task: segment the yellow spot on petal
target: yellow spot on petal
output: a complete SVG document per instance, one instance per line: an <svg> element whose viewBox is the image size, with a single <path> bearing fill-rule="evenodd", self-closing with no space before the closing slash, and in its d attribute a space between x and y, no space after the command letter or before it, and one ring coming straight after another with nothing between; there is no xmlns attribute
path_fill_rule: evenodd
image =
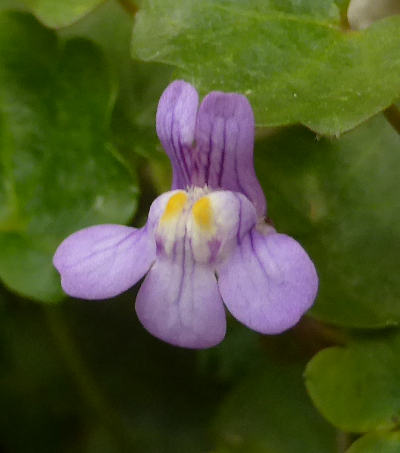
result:
<svg viewBox="0 0 400 453"><path fill-rule="evenodd" d="M213 225L212 220L213 222L213 214L211 205L210 201L208 197L202 197L193 205L192 212L195 220L198 225L202 228L206 230L210 230Z"/></svg>
<svg viewBox="0 0 400 453"><path fill-rule="evenodd" d="M168 221L173 219L180 215L185 205L187 200L187 196L185 192L179 192L170 197L162 217L160 221Z"/></svg>

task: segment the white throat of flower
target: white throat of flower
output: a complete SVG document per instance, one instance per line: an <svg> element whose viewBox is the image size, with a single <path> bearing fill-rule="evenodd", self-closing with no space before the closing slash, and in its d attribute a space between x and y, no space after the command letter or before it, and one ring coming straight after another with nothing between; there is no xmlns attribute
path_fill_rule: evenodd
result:
<svg viewBox="0 0 400 453"><path fill-rule="evenodd" d="M213 191L207 187L202 188L194 187L186 191L182 190L173 191L167 201L156 230L156 240L159 246L159 252L171 258L185 252L190 248L194 261L201 263L209 263L221 260L233 246L233 241L237 238L240 227L241 212L243 201L238 195L228 191Z"/></svg>

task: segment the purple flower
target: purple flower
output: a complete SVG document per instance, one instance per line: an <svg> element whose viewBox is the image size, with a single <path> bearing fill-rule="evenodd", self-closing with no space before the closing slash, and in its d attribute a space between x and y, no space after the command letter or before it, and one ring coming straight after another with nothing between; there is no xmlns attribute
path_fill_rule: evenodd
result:
<svg viewBox="0 0 400 453"><path fill-rule="evenodd" d="M198 109L198 95L194 87L183 81L175 81L162 93L157 112L157 134L173 165L172 190L159 196L151 206L147 223L142 229L116 225L98 225L76 232L62 242L54 257L54 264L61 275L63 290L70 296L87 299L104 299L118 295L132 286L147 273L136 300L136 312L143 326L155 336L171 344L191 348L208 348L221 342L227 330L224 303L233 316L250 328L265 334L277 334L293 326L313 303L317 293L318 279L313 263L300 245L290 237L279 233L265 222L266 202L253 167L254 120L251 107L245 96L229 93L213 92L206 96Z"/></svg>

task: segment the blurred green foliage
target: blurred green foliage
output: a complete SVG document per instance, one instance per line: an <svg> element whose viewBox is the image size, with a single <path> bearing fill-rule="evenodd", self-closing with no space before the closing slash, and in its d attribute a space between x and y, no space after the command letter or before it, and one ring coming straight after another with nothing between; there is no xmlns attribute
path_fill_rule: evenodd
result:
<svg viewBox="0 0 400 453"><path fill-rule="evenodd" d="M400 137L381 114L366 120L400 98L400 17L386 18L363 32L350 32L345 19L348 0L218 0L214 2L187 0L72 0L0 0L0 277L5 285L0 294L0 450L7 453L66 452L99 453L140 452L231 453L399 453L399 385L400 359L398 326L400 319L400 212L399 197ZM292 331L277 337L262 337L230 319L226 341L212 350L193 352L163 344L144 331L134 315L133 304L136 288L107 303L63 299L59 279L50 261L56 247L66 235L85 226L100 223L144 223L151 200L170 185L170 167L155 134L155 116L158 99L169 82L178 75L195 84L202 94L212 89L232 90L246 94L254 105L257 124L280 127L257 130L256 170L268 199L268 214L278 229L300 240L315 262L320 278L320 295L309 315Z"/></svg>
<svg viewBox="0 0 400 453"><path fill-rule="evenodd" d="M0 215L1 235L0 275L8 286L23 294L40 300L51 301L61 297L58 278L51 264L51 258L57 246L64 237L77 229L91 224L108 222L123 223L132 215L138 190L134 176L123 163L110 141L110 116L115 96L116 85L112 81L100 49L89 41L77 38L59 43L54 32L44 28L31 16L23 13L3 12L0 16L0 73L1 133L2 149L1 158Z"/></svg>
<svg viewBox="0 0 400 453"><path fill-rule="evenodd" d="M303 363L287 364L265 359L258 362L259 370L248 375L239 382L229 393L221 407L216 423L215 428L219 438L219 446L216 451L221 453L229 451L247 453L256 453L260 452L273 453L299 452L318 453L336 453L335 430L327 424L312 406L303 385L302 378Z"/></svg>

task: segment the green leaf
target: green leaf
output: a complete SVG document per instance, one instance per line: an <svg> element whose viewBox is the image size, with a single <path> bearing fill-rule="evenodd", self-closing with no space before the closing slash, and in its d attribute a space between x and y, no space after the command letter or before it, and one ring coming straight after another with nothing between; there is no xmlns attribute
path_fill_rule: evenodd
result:
<svg viewBox="0 0 400 453"><path fill-rule="evenodd" d="M0 12L1 10L10 9L17 10L24 9L24 5L23 5L17 0L0 0Z"/></svg>
<svg viewBox="0 0 400 453"><path fill-rule="evenodd" d="M316 355L307 366L306 373L306 385L315 405L326 418L336 426L345 431L362 432L377 429L390 429L398 425L400 410L400 364L399 360L400 352L400 334L396 332L381 337L361 339L351 342L347 347L336 347L326 349Z"/></svg>
<svg viewBox="0 0 400 453"><path fill-rule="evenodd" d="M39 20L46 25L53 28L65 27L79 20L99 5L106 0L70 0L66 1L44 0L22 0L23 4L32 11Z"/></svg>
<svg viewBox="0 0 400 453"><path fill-rule="evenodd" d="M305 129L297 128L275 132L258 144L256 152L256 170L264 189L269 205L269 214L279 231L293 236L300 241L315 262L320 281L319 293L316 304L311 313L318 318L327 322L350 327L381 327L398 324L400 320L400 281L397 274L400 264L400 180L398 176L400 165L400 137L380 115L338 140L318 139Z"/></svg>
<svg viewBox="0 0 400 453"><path fill-rule="evenodd" d="M217 453L227 452L260 453L332 453L336 452L335 432L319 415L311 405L304 388L302 378L302 367L295 365L281 365L263 361L253 372L234 387L222 405L215 427L216 434L219 440L219 446L216 450Z"/></svg>
<svg viewBox="0 0 400 453"><path fill-rule="evenodd" d="M391 432L389 433L372 433L365 436L353 443L351 447L346 453L398 453L400 450L400 432Z"/></svg>
<svg viewBox="0 0 400 453"><path fill-rule="evenodd" d="M213 2L192 0L146 0L137 14L132 46L133 56L142 60L168 63L177 67L176 75L192 82L203 94L214 89L241 92L248 96L254 108L257 124L273 126L300 122L321 134L336 135L352 128L389 105L400 96L400 17L393 17L376 24L365 32L350 32L341 28L339 7L344 3L331 0L272 1L256 0L217 0Z"/></svg>
<svg viewBox="0 0 400 453"><path fill-rule="evenodd" d="M96 223L124 223L130 218L135 207L137 192L135 180L108 141L111 109L115 95L103 56L97 47L85 40L71 40L63 44L58 42L54 33L44 28L30 16L19 13L1 13L0 18L0 244L2 250L0 257L0 276L9 287L22 294L39 300L52 301L61 296L59 278L52 266L51 259L56 247L62 239L77 229Z"/></svg>
<svg viewBox="0 0 400 453"><path fill-rule="evenodd" d="M86 37L100 45L104 51L111 66L119 79L119 91L112 119L112 127L114 140L118 147L129 160L135 159L135 153L147 157L155 157L158 162L161 153L155 153L156 147L159 143L155 128L155 120L158 101L163 91L170 82L171 68L164 64L133 61L130 56L130 45L133 23L133 17L127 14L116 1L108 1L103 4L92 13L77 23L60 31L62 37Z"/></svg>

